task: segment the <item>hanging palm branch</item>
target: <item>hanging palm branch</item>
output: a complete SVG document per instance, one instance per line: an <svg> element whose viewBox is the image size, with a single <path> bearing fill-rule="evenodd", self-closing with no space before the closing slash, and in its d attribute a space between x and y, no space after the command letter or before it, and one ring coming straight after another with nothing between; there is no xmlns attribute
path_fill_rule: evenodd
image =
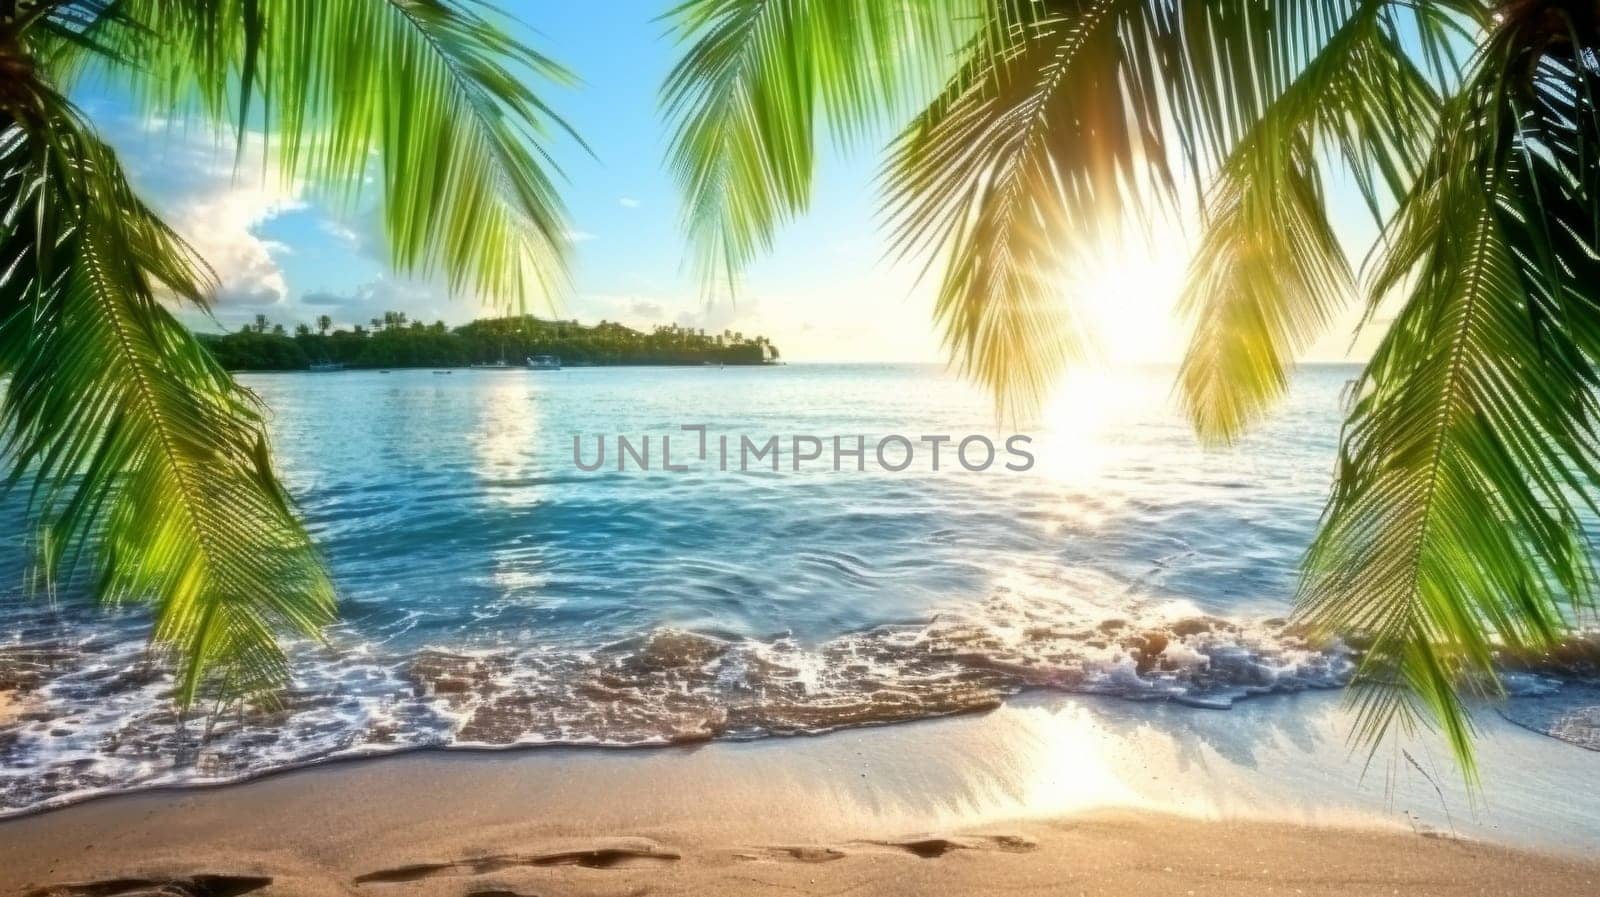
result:
<svg viewBox="0 0 1600 897"><path fill-rule="evenodd" d="M906 2L835 4L697 0L671 12L681 38L694 41L664 89L667 110L677 127L670 161L684 191L690 234L698 254L735 273L768 244L777 225L806 208L819 118L839 129L882 119L907 92L877 73L907 68L906 59L925 60L915 71L950 71L946 85L893 143L884 177L894 251L944 265L934 310L955 363L1015 411L1031 410L1065 362L1085 347L1062 296L1063 267L1078 252L1115 238L1125 224L1173 209L1181 179L1202 184L1359 10L1367 21L1388 5L1335 0L1164 3L1139 0L982 0L970 20L963 5L949 20L971 23L959 53L949 53L951 33L912 28L870 30L888 41L817 41L812 20L873 22L905 13ZM1414 84L1391 84L1382 70L1360 85L1365 102L1390 91L1415 106ZM1328 137L1368 137L1376 147L1395 136L1367 135L1370 118ZM1441 43L1431 19L1423 30L1427 48ZM1397 52L1390 24L1380 53ZM1415 151L1403 141L1385 154Z"/></svg>
<svg viewBox="0 0 1600 897"><path fill-rule="evenodd" d="M1596 585L1593 550L1584 535L1579 512L1600 513L1600 405L1596 398L1600 341L1596 154L1600 149L1593 89L1600 84L1584 45L1539 45L1527 31L1548 29L1549 22L1511 17L1490 37L1462 91L1452 100L1427 170L1390 223L1391 241L1376 266L1373 302L1410 280L1404 307L1369 364L1347 430L1335 492L1309 559L1301 600L1306 617L1329 631L1356 631L1372 638L1361 674L1361 734L1375 744L1390 724L1439 720L1470 775L1470 724L1461 689L1496 695L1495 652L1500 647L1537 653L1558 641L1577 611L1593 608Z"/></svg>
<svg viewBox="0 0 1600 897"><path fill-rule="evenodd" d="M1194 334L1179 373L1180 396L1200 438L1215 443L1232 441L1286 391L1295 361L1327 327L1355 293L1354 277L1327 214L1323 183L1328 156L1354 179L1373 214L1409 189L1434 134L1439 100L1435 88L1401 48L1400 26L1389 3L1370 0L1354 7L1350 16L1234 146L1212 182L1202 210L1206 217L1179 307L1195 320ZM1449 34L1449 21L1434 23L1439 34Z"/></svg>
<svg viewBox="0 0 1600 897"><path fill-rule="evenodd" d="M17 126L0 136L5 211L0 250L10 273L0 291L0 364L11 375L0 412L15 481L32 476L36 508L49 522L47 566L59 570L66 554L92 545L99 555L99 592L106 602L154 600L156 640L181 656L179 702L190 703L213 671L234 694L266 692L286 681L287 669L277 632L313 635L333 617L333 592L271 469L259 410L156 298L162 288L198 301L209 277L194 254L138 201L125 182L111 153L58 97L42 95L46 141L30 141Z"/></svg>
<svg viewBox="0 0 1600 897"><path fill-rule="evenodd" d="M91 72L129 85L165 112L236 129L241 142L258 131L281 177L351 206L369 179L376 180L392 259L405 272L441 273L452 289L515 304L562 289L568 232L543 146L565 126L528 86L535 80L569 83L565 70L508 36L487 6L437 0L41 0L0 23L0 362L8 381L0 409L12 486L27 486L43 530L43 568L64 577L87 562L104 601L148 603L155 615L153 642L178 660L180 706L207 692L223 697L270 697L290 675L280 638L317 635L335 614L331 584L273 471L260 408L173 317L168 301L206 309L215 280L201 259L131 191L113 154L63 92Z"/></svg>
<svg viewBox="0 0 1600 897"><path fill-rule="evenodd" d="M945 90L896 141L886 173L889 213L895 221L896 248L903 253L942 254L948 259L934 313L945 329L946 344L962 370L993 390L1003 403L1025 402L1040 395L1068 359L1080 352L1079 335L1059 303L1050 301L1072 240L1112 223L1113 198L1141 174L1134 169L1150 160L1160 181L1170 181L1161 159L1142 152L1156 109L1114 86L1120 72L1119 5L1118 0L1103 0L1067 14L1032 17L1006 7L975 40L967 62Z"/></svg>
<svg viewBox="0 0 1600 897"><path fill-rule="evenodd" d="M345 206L356 202L376 160L391 260L399 269L428 275L442 268L452 289L510 303L563 289L568 230L553 181L554 167L542 148L554 136L571 130L529 86L541 80L563 86L574 82L567 70L511 36L477 4L428 0L125 0L114 6L115 16L95 18L91 34L101 49L68 54L60 63L71 76L96 72L127 78L154 107L238 127L241 139L254 126L271 138L264 145L285 183L306 182L319 196Z"/></svg>
<svg viewBox="0 0 1600 897"><path fill-rule="evenodd" d="M684 220L697 270L710 283L732 284L751 259L769 248L777 227L808 208L821 122L842 145L854 142L938 83L949 69L945 62L978 23L979 0L691 0L666 13L672 38L691 44L662 87L662 104L672 131L667 161L683 195Z"/></svg>

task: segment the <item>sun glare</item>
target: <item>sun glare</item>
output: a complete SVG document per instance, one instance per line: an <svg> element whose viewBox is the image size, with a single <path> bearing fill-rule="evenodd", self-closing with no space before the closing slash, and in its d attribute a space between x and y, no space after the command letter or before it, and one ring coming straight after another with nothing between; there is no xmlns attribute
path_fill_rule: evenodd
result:
<svg viewBox="0 0 1600 897"><path fill-rule="evenodd" d="M1040 470L1055 481L1081 488L1090 487L1119 462L1124 450L1117 437L1131 416L1140 413L1151 399L1140 381L1108 365L1091 365L1071 368L1054 389L1041 415L1037 454ZM1096 515L1085 510L1083 522L1094 524Z"/></svg>
<svg viewBox="0 0 1600 897"><path fill-rule="evenodd" d="M1094 348L1090 361L1070 366L1051 392L1041 416L1040 467L1058 481L1082 485L1092 483L1123 453L1116 436L1132 416L1149 410L1150 403L1163 397L1151 394L1143 378L1132 376L1127 366L1148 363L1175 363L1182 354L1182 329L1175 310L1184 278L1187 253L1183 235L1173 227L1148 240L1130 239L1077 265L1063 280L1063 299L1074 312Z"/></svg>
<svg viewBox="0 0 1600 897"><path fill-rule="evenodd" d="M1149 411L1151 403L1163 401L1163 396L1150 393L1147 381L1126 370L1130 365L1178 362L1183 348L1183 328L1175 307L1183 285L1188 254L1186 238L1176 227L1163 227L1149 239L1133 238L1086 257L1063 277L1062 296L1093 347L1089 360L1068 367L1049 395L1040 416L1040 469L1057 481L1082 487L1092 485L1126 450L1117 440L1132 416Z"/></svg>
<svg viewBox="0 0 1600 897"><path fill-rule="evenodd" d="M1182 288L1188 255L1186 239L1176 228L1163 228L1148 240L1128 239L1123 245L1110 247L1074 265L1064 281L1064 298L1089 333L1099 357L1110 363L1176 362L1182 351L1182 332L1175 308Z"/></svg>

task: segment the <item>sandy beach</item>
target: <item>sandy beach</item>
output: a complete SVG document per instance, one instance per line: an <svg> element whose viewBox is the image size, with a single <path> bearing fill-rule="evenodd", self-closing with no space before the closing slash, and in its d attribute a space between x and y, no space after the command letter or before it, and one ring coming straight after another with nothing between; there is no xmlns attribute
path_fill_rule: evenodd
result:
<svg viewBox="0 0 1600 897"><path fill-rule="evenodd" d="M0 894L115 895L169 885L164 894L363 895L842 894L1593 894L1600 885L1594 814L1570 795L1571 776L1595 773L1600 755L1487 720L1485 777L1494 785L1475 809L1445 781L1403 775L1354 787L1360 764L1338 762L1341 712L1330 694L1234 714L1054 698L1015 702L989 714L805 738L643 751L565 750L427 752L328 764L229 786L159 790L104 798L0 823Z"/></svg>

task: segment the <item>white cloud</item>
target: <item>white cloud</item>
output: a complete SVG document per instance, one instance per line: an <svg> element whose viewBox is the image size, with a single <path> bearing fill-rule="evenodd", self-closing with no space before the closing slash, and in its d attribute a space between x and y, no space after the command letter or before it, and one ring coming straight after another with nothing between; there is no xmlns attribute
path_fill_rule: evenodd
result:
<svg viewBox="0 0 1600 897"><path fill-rule="evenodd" d="M760 319L758 302L752 298L731 299L721 298L697 304L679 314L675 322L680 326L715 333L727 329L739 329Z"/></svg>
<svg viewBox="0 0 1600 897"><path fill-rule="evenodd" d="M319 229L340 243L343 248L354 251L360 248L364 243L361 234L348 223L331 218L323 218L318 223Z"/></svg>
<svg viewBox="0 0 1600 897"><path fill-rule="evenodd" d="M640 201L632 197L625 196L618 199L619 205L625 208L637 208L641 205Z"/></svg>
<svg viewBox="0 0 1600 897"><path fill-rule="evenodd" d="M241 156L234 140L207 133L173 130L160 118L114 124L110 130L113 141L135 150L124 154L124 163L141 194L205 259L220 279L217 307L240 305L256 307L279 304L289 295L279 258L292 252L288 246L260 235L259 228L274 217L306 207L295 188L272 177L242 175L263 171L264 145L259 133L247 136Z"/></svg>
<svg viewBox="0 0 1600 897"><path fill-rule="evenodd" d="M597 239L595 234L579 230L567 230L566 235L567 239L573 243L580 243Z"/></svg>
<svg viewBox="0 0 1600 897"><path fill-rule="evenodd" d="M653 322L658 322L666 316L666 311L662 305L656 302L643 299L634 301L629 308L630 313L638 319Z"/></svg>
<svg viewBox="0 0 1600 897"><path fill-rule="evenodd" d="M281 243L264 239L256 233L256 228L277 215L303 208L303 203L262 189L224 187L163 202L169 223L192 244L218 275L221 285L217 299L218 304L265 305L277 304L287 297L289 290L276 256L287 253L288 247Z"/></svg>

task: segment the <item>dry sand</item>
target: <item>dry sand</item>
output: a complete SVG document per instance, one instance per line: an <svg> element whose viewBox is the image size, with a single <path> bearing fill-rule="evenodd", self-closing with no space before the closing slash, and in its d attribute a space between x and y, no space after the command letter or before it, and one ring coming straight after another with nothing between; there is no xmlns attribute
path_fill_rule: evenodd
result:
<svg viewBox="0 0 1600 897"><path fill-rule="evenodd" d="M1403 808L1373 809L1316 796L1315 776L1279 776L1279 735L1257 730L1250 753L1190 736L1199 727L1255 726L1251 714L1175 715L1191 728L1177 735L1163 719L1125 726L1089 702L1017 703L989 715L812 738L646 751L564 750L426 753L330 764L233 786L126 794L0 823L0 895L109 896L168 881L194 885L165 893L484 897L594 895L1019 895L1548 895L1600 894L1600 857L1584 826L1593 810L1547 805L1572 839L1540 852L1445 835ZM1575 803L1600 757L1548 739L1506 732L1502 744L1525 767L1549 770L1551 759L1581 766L1557 771ZM1270 711L1273 720L1300 718L1310 733L1337 724L1325 700ZM1242 802L1247 794L1264 795L1251 813ZM1517 787L1530 794L1542 787L1530 779ZM1527 841L1527 828L1506 838Z"/></svg>
<svg viewBox="0 0 1600 897"><path fill-rule="evenodd" d="M0 884L7 894L110 895L178 881L203 894L507 897L514 895L749 895L780 894L985 895L1048 894L1187 895L1297 894L1310 895L1585 895L1600 892L1600 868L1593 864L1407 834L1246 823L1203 822L1156 815L1103 815L985 827L954 833L915 833L830 841L751 838L718 842L691 828L660 828L641 822L635 835L562 834L569 826L529 822L488 831L423 825L399 829L330 812L309 823L280 819L274 832L248 818L277 808L241 802L200 844L180 845L171 835L145 829L42 843L26 834L8 840ZM124 891L70 887L115 878L124 880ZM264 839L256 844L234 843L239 828L251 829ZM143 822L164 827L172 820L157 812ZM22 856L43 850L55 855L52 863Z"/></svg>

